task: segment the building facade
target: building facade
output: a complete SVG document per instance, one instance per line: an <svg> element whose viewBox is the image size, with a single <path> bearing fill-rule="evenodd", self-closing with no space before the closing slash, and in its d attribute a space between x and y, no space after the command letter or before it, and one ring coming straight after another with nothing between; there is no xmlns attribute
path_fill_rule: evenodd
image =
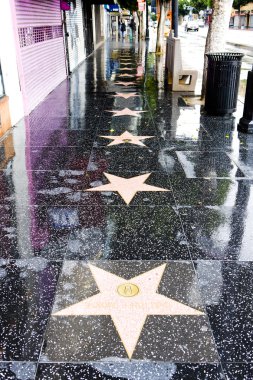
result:
<svg viewBox="0 0 253 380"><path fill-rule="evenodd" d="M0 45L0 60L1 64L0 77L0 94L1 104L5 104L4 109L6 114L6 104L7 102L10 121L10 125L15 125L23 116L27 115L56 87L82 63L85 58L107 37L106 33L107 27L104 7L100 4L93 4L94 1L74 0L69 1L57 0L1 0L0 31L2 36L7 35L8 39L1 38Z"/></svg>

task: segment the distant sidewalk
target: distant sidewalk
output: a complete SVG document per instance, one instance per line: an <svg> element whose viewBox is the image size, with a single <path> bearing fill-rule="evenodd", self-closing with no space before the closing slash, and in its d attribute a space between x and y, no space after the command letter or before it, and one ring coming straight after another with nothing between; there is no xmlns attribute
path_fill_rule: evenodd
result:
<svg viewBox="0 0 253 380"><path fill-rule="evenodd" d="M252 55L253 55L253 30L243 30L229 29L229 31L227 35L227 44L235 47L239 49L245 50ZM208 30L208 28L204 28L199 30L199 35L204 38L206 38Z"/></svg>

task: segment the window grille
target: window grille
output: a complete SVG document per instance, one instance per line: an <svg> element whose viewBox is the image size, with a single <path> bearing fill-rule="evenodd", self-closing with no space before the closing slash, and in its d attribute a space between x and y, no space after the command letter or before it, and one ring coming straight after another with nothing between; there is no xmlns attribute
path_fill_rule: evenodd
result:
<svg viewBox="0 0 253 380"><path fill-rule="evenodd" d="M58 26L53 26L31 27L33 26L18 28L19 40L20 47L30 46L31 45L42 42L52 39L59 38L63 37L63 30L62 25L56 25Z"/></svg>

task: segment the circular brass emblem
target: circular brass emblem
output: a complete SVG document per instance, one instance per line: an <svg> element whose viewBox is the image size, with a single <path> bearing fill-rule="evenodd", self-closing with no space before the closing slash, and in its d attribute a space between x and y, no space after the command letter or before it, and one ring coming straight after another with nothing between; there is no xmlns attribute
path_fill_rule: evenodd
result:
<svg viewBox="0 0 253 380"><path fill-rule="evenodd" d="M128 143L129 143L133 140L129 139L123 139L123 142Z"/></svg>
<svg viewBox="0 0 253 380"><path fill-rule="evenodd" d="M129 283L124 283L126 284L119 285L117 289L118 294L124 297L131 297L135 296L139 293L139 289L137 285Z"/></svg>

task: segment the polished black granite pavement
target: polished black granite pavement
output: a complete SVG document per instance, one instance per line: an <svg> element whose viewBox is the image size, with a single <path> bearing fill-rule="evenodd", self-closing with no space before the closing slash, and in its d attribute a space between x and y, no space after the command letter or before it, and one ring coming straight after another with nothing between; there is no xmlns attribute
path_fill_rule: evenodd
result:
<svg viewBox="0 0 253 380"><path fill-rule="evenodd" d="M253 380L253 331L252 327L253 273L253 136L237 133L235 117L208 117L199 108L186 106L181 94L170 92L168 88L161 89L161 58L147 52L145 44L125 43L108 42L87 59L70 78L61 84L28 116L24 118L0 144L0 379L15 380L218 380ZM126 131L131 135L120 137Z"/></svg>

